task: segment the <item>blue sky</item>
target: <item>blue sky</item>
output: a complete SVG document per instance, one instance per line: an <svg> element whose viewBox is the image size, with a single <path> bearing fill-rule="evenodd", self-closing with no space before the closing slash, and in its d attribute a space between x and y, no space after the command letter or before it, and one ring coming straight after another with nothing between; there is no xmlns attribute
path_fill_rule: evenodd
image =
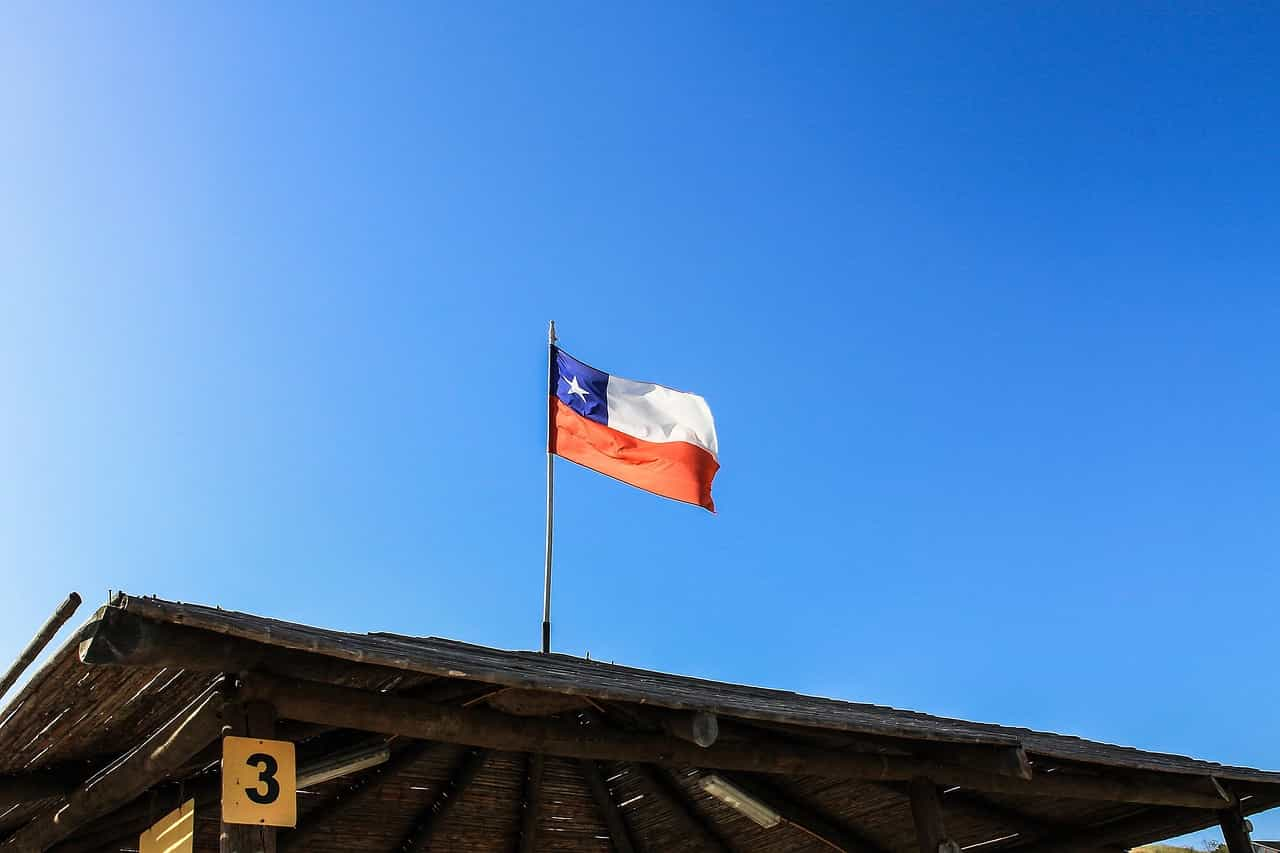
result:
<svg viewBox="0 0 1280 853"><path fill-rule="evenodd" d="M250 610L339 628L433 634L508 647L536 647L541 597L545 326L554 317L567 350L609 371L701 392L715 411L722 450L716 517L559 465L556 649L644 666L1053 730L1280 769L1280 686L1270 669L1280 534L1280 343L1277 13L1249 4L711 4L214 4L86 6L43 2L8 6L0 44L0 565L7 593L0 644L15 653L69 588L96 604L113 588ZM1280 818L1260 817L1258 836L1280 836Z"/></svg>

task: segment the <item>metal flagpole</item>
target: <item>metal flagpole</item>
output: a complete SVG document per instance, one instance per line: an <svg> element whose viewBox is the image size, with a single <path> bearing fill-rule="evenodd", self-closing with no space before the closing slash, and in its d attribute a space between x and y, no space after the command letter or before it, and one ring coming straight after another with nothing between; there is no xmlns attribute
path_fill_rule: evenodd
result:
<svg viewBox="0 0 1280 853"><path fill-rule="evenodd" d="M555 374L555 345L557 340L554 320L550 322L548 336L548 388L546 483L546 524L545 547L544 592L542 630L542 653L546 654L550 653L551 631L551 596L553 540L554 455L552 451L552 441L554 425L554 402L556 390L551 383Z"/></svg>

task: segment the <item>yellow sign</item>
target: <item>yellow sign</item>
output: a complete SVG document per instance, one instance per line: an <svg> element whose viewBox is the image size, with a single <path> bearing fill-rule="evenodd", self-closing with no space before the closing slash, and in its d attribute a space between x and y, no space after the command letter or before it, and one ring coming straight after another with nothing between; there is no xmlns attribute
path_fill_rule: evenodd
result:
<svg viewBox="0 0 1280 853"><path fill-rule="evenodd" d="M295 827L297 811L295 746L292 742L228 736L223 741L222 782L222 820L226 823L286 827Z"/></svg>
<svg viewBox="0 0 1280 853"><path fill-rule="evenodd" d="M141 835L139 842L139 853L193 853L193 847L195 800L193 799L182 804L180 808L168 814Z"/></svg>

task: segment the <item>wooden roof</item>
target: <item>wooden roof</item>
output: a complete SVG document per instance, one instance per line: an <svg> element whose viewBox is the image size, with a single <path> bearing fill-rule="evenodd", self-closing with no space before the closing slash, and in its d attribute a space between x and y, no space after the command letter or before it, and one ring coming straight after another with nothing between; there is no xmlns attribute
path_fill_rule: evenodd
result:
<svg viewBox="0 0 1280 853"><path fill-rule="evenodd" d="M152 744L216 692L229 708L267 699L279 713L279 736L298 742L300 764L362 742L387 741L394 755L387 765L301 792L299 830L281 833L281 850L392 853L427 833L427 849L446 851L634 851L654 853L709 851L891 851L917 849L911 802L912 779L927 777L940 789L947 831L961 846L1022 852L1123 849L1216 824L1223 808L1251 813L1280 804L1280 774L1051 734L654 672L553 654L498 650L441 639L336 632L197 605L120 595L77 632L0 714L0 831L13 850L110 851L134 849L141 825L185 796L199 798L197 851L217 851L217 743L205 743L107 812L74 799L122 766L145 740ZM766 830L704 791L700 781L711 772L731 780L775 808L786 820ZM715 715L720 739L705 749L679 737L695 712ZM68 832L51 818L71 798L66 815L85 817Z"/></svg>

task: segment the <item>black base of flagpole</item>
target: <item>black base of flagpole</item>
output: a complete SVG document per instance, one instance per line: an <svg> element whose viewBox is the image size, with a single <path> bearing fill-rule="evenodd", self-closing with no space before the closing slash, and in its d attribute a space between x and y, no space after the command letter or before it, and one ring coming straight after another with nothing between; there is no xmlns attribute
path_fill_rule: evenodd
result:
<svg viewBox="0 0 1280 853"><path fill-rule="evenodd" d="M550 650L551 627L550 622L542 622L542 653L549 654Z"/></svg>

